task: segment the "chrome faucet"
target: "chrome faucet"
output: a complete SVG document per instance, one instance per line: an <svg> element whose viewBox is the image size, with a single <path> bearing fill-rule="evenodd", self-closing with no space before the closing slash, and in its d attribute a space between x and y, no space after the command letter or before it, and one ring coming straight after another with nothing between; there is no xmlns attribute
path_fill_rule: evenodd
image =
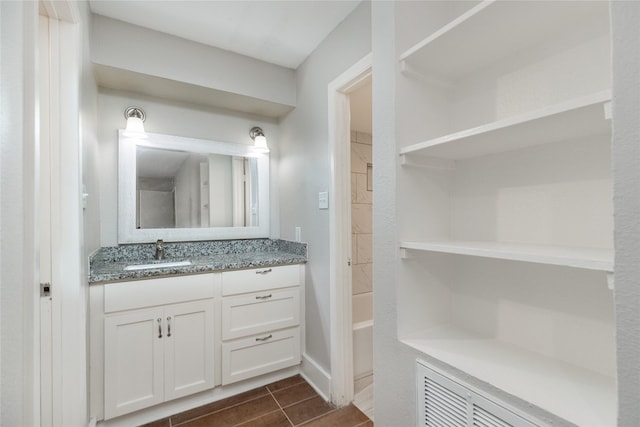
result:
<svg viewBox="0 0 640 427"><path fill-rule="evenodd" d="M165 257L165 250L164 243L162 239L158 239L156 243L156 247L155 260L163 260Z"/></svg>

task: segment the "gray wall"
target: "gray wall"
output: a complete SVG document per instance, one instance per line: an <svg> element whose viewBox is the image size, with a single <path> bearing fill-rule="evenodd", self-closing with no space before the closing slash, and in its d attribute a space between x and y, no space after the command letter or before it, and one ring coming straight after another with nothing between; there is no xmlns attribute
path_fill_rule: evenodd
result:
<svg viewBox="0 0 640 427"><path fill-rule="evenodd" d="M370 2L364 2L338 26L297 70L297 107L281 122L281 142L280 185L281 237L294 240L296 226L302 227L302 240L309 243L309 260L306 271L306 354L329 372L330 364L329 241L329 210L318 210L318 193L330 189L330 166L328 136L328 84L371 51L371 38Z"/></svg>
<svg viewBox="0 0 640 427"><path fill-rule="evenodd" d="M640 426L640 409L638 402L640 391L640 265L640 194L638 187L640 180L640 98L640 48L638 44L640 37L640 2L614 1L612 6L613 64L613 154L615 223L615 290L617 341L619 426Z"/></svg>

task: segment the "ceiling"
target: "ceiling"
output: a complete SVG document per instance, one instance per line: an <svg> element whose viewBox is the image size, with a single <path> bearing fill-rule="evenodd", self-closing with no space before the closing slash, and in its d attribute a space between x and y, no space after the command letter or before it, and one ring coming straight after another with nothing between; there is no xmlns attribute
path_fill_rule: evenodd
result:
<svg viewBox="0 0 640 427"><path fill-rule="evenodd" d="M361 0L320 1L304 0L274 1L270 0L241 0L229 1L207 0L89 0L90 8L94 13L186 39L227 50L289 68L296 69L336 26L356 8Z"/></svg>

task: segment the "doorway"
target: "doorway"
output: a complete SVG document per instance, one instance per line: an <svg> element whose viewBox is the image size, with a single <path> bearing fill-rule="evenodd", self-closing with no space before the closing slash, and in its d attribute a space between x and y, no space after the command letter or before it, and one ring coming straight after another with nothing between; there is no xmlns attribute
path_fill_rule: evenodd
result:
<svg viewBox="0 0 640 427"><path fill-rule="evenodd" d="M352 287L352 334L354 395L353 404L370 418L374 420L373 404L373 255L373 161L371 76L369 76L360 87L349 94L351 142L351 209L352 227L351 231Z"/></svg>
<svg viewBox="0 0 640 427"><path fill-rule="evenodd" d="M331 351L331 401L340 407L352 403L354 396L353 325L353 280L352 275L354 259L352 253L353 240L352 221L351 151L351 120L350 99L358 90L371 84L371 69L372 59L370 53L356 63L328 85L329 151L331 161L330 212L330 293ZM367 164L372 162L365 162L364 176L366 174Z"/></svg>

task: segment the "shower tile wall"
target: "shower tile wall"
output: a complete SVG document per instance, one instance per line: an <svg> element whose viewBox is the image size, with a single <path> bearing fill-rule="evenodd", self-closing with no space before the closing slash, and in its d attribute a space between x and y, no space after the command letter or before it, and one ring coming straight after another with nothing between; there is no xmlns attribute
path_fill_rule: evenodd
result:
<svg viewBox="0 0 640 427"><path fill-rule="evenodd" d="M366 133L351 131L351 191L352 213L352 289L354 295L372 291L372 206L373 200L372 181L372 136Z"/></svg>

